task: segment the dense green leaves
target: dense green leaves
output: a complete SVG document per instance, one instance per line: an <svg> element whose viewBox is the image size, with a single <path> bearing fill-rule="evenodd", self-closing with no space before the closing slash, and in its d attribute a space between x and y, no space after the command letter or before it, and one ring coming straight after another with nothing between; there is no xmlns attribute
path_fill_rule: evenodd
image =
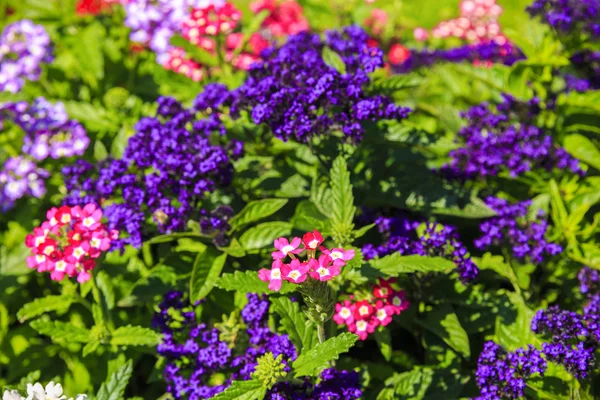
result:
<svg viewBox="0 0 600 400"><path fill-rule="evenodd" d="M454 311L452 306L445 304L442 307L436 308L431 312L426 315L425 319L421 322L424 327L438 336L454 350L469 359L470 355L470 347L468 335L460 323L457 316Z"/></svg>
<svg viewBox="0 0 600 400"><path fill-rule="evenodd" d="M322 51L322 56L323 60L326 64L342 74L346 73L346 66L340 55L338 54L329 47L325 45Z"/></svg>
<svg viewBox="0 0 600 400"><path fill-rule="evenodd" d="M231 385L224 391L212 398L215 400L261 400L266 393L266 389L260 381L256 380L249 380L247 381L233 381Z"/></svg>
<svg viewBox="0 0 600 400"><path fill-rule="evenodd" d="M326 367L327 363L338 358L340 354L347 352L355 343L358 340L358 336L352 333L343 333L339 335L331 338L322 343L318 344L312 349L303 353L293 362L292 367L296 376L316 376L320 371Z"/></svg>
<svg viewBox="0 0 600 400"><path fill-rule="evenodd" d="M86 328L74 325L74 324L58 321L52 321L46 318L41 318L30 323L30 326L41 334L49 336L54 340L65 340L69 342L76 342L85 343L88 341L90 333Z"/></svg>
<svg viewBox="0 0 600 400"><path fill-rule="evenodd" d="M397 276L401 274L417 272L437 272L446 271L455 267L455 264L451 261L441 257L432 257L416 255L403 256L398 253L394 253L381 258L369 261L370 266L386 275L393 276Z"/></svg>
<svg viewBox="0 0 600 400"><path fill-rule="evenodd" d="M239 239L240 242L244 249L248 250L255 249L260 249L264 247L272 247L274 240L282 236L287 236L291 234L291 224L287 222L265 222L249 229L244 232Z"/></svg>
<svg viewBox="0 0 600 400"><path fill-rule="evenodd" d="M271 297L271 304L276 313L280 315L282 325L297 349L302 349L302 353L312 349L317 340L316 330L314 324L306 318L305 314L301 311L297 302L292 302L288 297Z"/></svg>
<svg viewBox="0 0 600 400"><path fill-rule="evenodd" d="M235 216L231 219L230 224L234 230L239 228L246 224L265 218L275 213L289 202L287 199L265 199L263 200L258 200L250 202Z"/></svg>
<svg viewBox="0 0 600 400"><path fill-rule="evenodd" d="M345 159L341 155L334 160L330 175L331 197L331 217L334 239L338 244L342 244L348 241L349 236L354 227L354 216L356 211L350 178L350 172L348 171Z"/></svg>
<svg viewBox="0 0 600 400"><path fill-rule="evenodd" d="M268 283L261 281L258 277L258 271L249 270L244 272L236 271L233 273L227 273L223 274L216 284L216 286L222 289L230 291L237 291L243 293L275 293L268 289ZM282 287L279 293L288 293L295 290L295 286L292 284L284 281Z"/></svg>
<svg viewBox="0 0 600 400"><path fill-rule="evenodd" d="M123 399L126 387L132 374L133 368L131 360L129 360L109 377L107 381L102 384L96 396L96 400L119 400Z"/></svg>
<svg viewBox="0 0 600 400"><path fill-rule="evenodd" d="M211 257L208 253L210 252L203 252L198 254L194 263L190 283L190 300L195 303L208 295L214 286L221 273L226 261L227 256L226 252L216 257Z"/></svg>
<svg viewBox="0 0 600 400"><path fill-rule="evenodd" d="M582 161L600 171L600 151L592 141L586 137L580 134L573 134L566 137L564 141L564 147L572 156Z"/></svg>
<svg viewBox="0 0 600 400"><path fill-rule="evenodd" d="M135 326L129 325L115 329L111 334L110 342L112 345L123 346L156 346L162 340L162 335L151 329L140 326Z"/></svg>
<svg viewBox="0 0 600 400"><path fill-rule="evenodd" d="M73 296L56 296L52 295L49 296L38 298L29 303L25 304L17 313L17 317L21 323L27 320L52 311L63 312L68 310L74 300Z"/></svg>

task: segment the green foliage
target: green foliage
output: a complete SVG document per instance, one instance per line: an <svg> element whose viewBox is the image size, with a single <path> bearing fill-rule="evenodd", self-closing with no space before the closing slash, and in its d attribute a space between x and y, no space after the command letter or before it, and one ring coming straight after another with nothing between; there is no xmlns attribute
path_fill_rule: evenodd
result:
<svg viewBox="0 0 600 400"><path fill-rule="evenodd" d="M288 297L271 297L271 306L281 318L281 324L290 337L290 339L297 349L302 349L303 353L313 348L317 340L317 335L314 323L306 319L297 302L292 302Z"/></svg>
<svg viewBox="0 0 600 400"><path fill-rule="evenodd" d="M224 391L218 394L211 399L215 400L260 400L264 398L267 389L260 380L253 380L246 381L233 381L231 385Z"/></svg>
<svg viewBox="0 0 600 400"><path fill-rule="evenodd" d="M258 277L258 272L255 270L249 270L244 272L236 271L233 273L227 273L223 274L216 284L216 286L222 289L230 291L237 291L243 293L256 293L260 294L267 293L274 293L268 289L268 283L261 281ZM295 286L284 281L282 287L279 293L288 293L295 290Z"/></svg>
<svg viewBox="0 0 600 400"><path fill-rule="evenodd" d="M73 296L56 296L52 295L40 298L37 298L31 302L24 305L17 313L17 317L21 323L23 322L49 312L55 311L61 313L66 312L74 301Z"/></svg>
<svg viewBox="0 0 600 400"><path fill-rule="evenodd" d="M369 261L369 265L373 268L386 275L391 276L398 276L402 274L418 272L436 272L447 271L455 267L455 264L450 260L440 257L432 257L416 255L403 256L398 253L394 253L381 258Z"/></svg>
<svg viewBox="0 0 600 400"><path fill-rule="evenodd" d="M240 236L239 241L243 248L247 250L258 249L266 247L271 247L274 240L282 236L289 236L292 228L291 223L274 221L275 222L266 222L253 227L247 230Z"/></svg>
<svg viewBox="0 0 600 400"><path fill-rule="evenodd" d="M358 336L352 333L343 333L339 335L331 338L322 343L318 344L310 350L301 354L293 363L292 366L295 376L316 376L326 367L329 362L337 359L339 355L348 351L355 343L358 339Z"/></svg>
<svg viewBox="0 0 600 400"><path fill-rule="evenodd" d="M128 325L128 326L119 327L111 333L110 344L118 346L156 346L162 340L162 335L151 329L139 326Z"/></svg>
<svg viewBox="0 0 600 400"><path fill-rule="evenodd" d="M346 67L344 62L339 54L338 54L329 47L325 46L322 51L322 57L324 62L329 66L337 71L342 74L346 74Z"/></svg>
<svg viewBox="0 0 600 400"><path fill-rule="evenodd" d="M353 222L356 209L354 205L354 197L352 191L352 186L350 180L350 172L348 171L345 159L340 155L333 163L330 176L331 194L331 216L333 237L335 242L339 244L347 243L354 226Z"/></svg>
<svg viewBox="0 0 600 400"><path fill-rule="evenodd" d="M30 323L30 326L42 335L50 336L55 341L64 341L84 343L88 341L90 335L90 331L83 327L77 326L73 324L59 321L52 321L47 318L40 318Z"/></svg>
<svg viewBox="0 0 600 400"><path fill-rule="evenodd" d="M211 291L218 279L225 264L228 255L224 253L215 258L209 256L206 251L198 254L194 262L190 284L190 299L194 303L206 297Z"/></svg>
<svg viewBox="0 0 600 400"><path fill-rule="evenodd" d="M107 381L102 384L96 396L96 400L120 400L124 398L125 391L133 370L133 365L131 360L129 360L110 376Z"/></svg>
<svg viewBox="0 0 600 400"><path fill-rule="evenodd" d="M280 209L287 204L288 200L286 199L265 199L263 200L258 200L250 202L235 216L230 220L230 224L233 230L237 229L247 224L263 219L276 213Z"/></svg>

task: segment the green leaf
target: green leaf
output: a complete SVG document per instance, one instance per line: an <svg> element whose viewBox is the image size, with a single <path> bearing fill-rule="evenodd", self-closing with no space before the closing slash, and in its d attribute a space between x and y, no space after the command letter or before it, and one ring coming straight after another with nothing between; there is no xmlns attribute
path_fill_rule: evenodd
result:
<svg viewBox="0 0 600 400"><path fill-rule="evenodd" d="M217 56L212 54L205 50L191 43L181 36L179 35L173 35L171 38L171 44L177 47L183 48L186 53L186 55L190 57L201 64L208 66L217 66L219 63Z"/></svg>
<svg viewBox="0 0 600 400"><path fill-rule="evenodd" d="M262 200L250 201L239 213L230 220L230 224L233 230L235 230L246 224L265 218L275 213L285 205L289 201L286 199L266 199Z"/></svg>
<svg viewBox="0 0 600 400"><path fill-rule="evenodd" d="M303 353L296 359L292 365L296 376L317 376L327 366L330 361L337 359L339 355L346 352L354 345L358 338L358 336L352 333L346 332L329 339L324 342L317 345L312 349Z"/></svg>
<svg viewBox="0 0 600 400"><path fill-rule="evenodd" d="M293 302L287 297L274 297L269 300L274 309L281 317L281 323L285 330L289 335L291 340L295 345L297 349L302 349L303 352L310 350L316 342L317 337L315 327L313 323L306 319L304 312L301 311L297 302Z"/></svg>
<svg viewBox="0 0 600 400"><path fill-rule="evenodd" d="M413 399L423 399L433 379L433 371L429 368L424 368L422 369L417 369L399 374L395 374L384 382L386 387L377 395L377 400Z"/></svg>
<svg viewBox="0 0 600 400"><path fill-rule="evenodd" d="M322 52L322 56L323 60L326 64L342 74L346 74L346 66L343 60L340 55L333 50L328 46L324 46Z"/></svg>
<svg viewBox="0 0 600 400"><path fill-rule="evenodd" d="M110 342L112 345L123 346L155 346L159 344L162 339L162 335L151 329L140 326L127 325L116 329L111 334Z"/></svg>
<svg viewBox="0 0 600 400"><path fill-rule="evenodd" d="M549 183L549 190L551 198L552 210L552 218L554 223L559 227L565 226L567 223L568 215L566 207L563 201L561 193L559 188L555 180L551 179Z"/></svg>
<svg viewBox="0 0 600 400"><path fill-rule="evenodd" d="M244 249L236 238L233 238L230 243L229 246L222 248L219 247L219 251L220 250L224 252L233 257L238 258L245 257L246 253Z"/></svg>
<svg viewBox="0 0 600 400"><path fill-rule="evenodd" d="M70 118L76 119L84 125L88 129L96 131L111 131L119 128L113 117L106 109L92 104L72 101L64 101L63 103ZM96 139L96 143L100 142Z"/></svg>
<svg viewBox="0 0 600 400"><path fill-rule="evenodd" d="M597 170L600 170L600 151L592 141L585 136L578 134L573 134L566 137L563 145L566 151L579 160L593 167Z"/></svg>
<svg viewBox="0 0 600 400"><path fill-rule="evenodd" d="M268 293L275 293L268 289L268 283L261 281L258 277L258 271L250 271L236 271L233 273L225 273L216 281L216 286L227 291L238 291L242 293L255 293L259 294ZM287 282L283 282L282 287L279 293L288 293L295 290L295 285Z"/></svg>
<svg viewBox="0 0 600 400"><path fill-rule="evenodd" d="M377 343L382 354L386 361L390 362L392 355L391 333L390 329L377 329L374 335Z"/></svg>
<svg viewBox="0 0 600 400"><path fill-rule="evenodd" d="M315 177L312 182L310 199L311 201L322 215L330 215L332 205L332 201L331 190L328 183L326 178L324 177L317 178Z"/></svg>
<svg viewBox="0 0 600 400"><path fill-rule="evenodd" d="M246 381L233 381L229 387L224 391L211 398L213 400L259 400L263 399L266 393L266 389L260 381L254 380L250 380Z"/></svg>
<svg viewBox="0 0 600 400"><path fill-rule="evenodd" d="M111 375L109 379L102 384L96 396L96 400L119 400L123 399L124 393L132 373L133 368L131 360L130 360Z"/></svg>
<svg viewBox="0 0 600 400"><path fill-rule="evenodd" d="M100 270L96 276L96 283L103 296L106 307L108 310L112 310L115 305L115 293L113 284L110 275L106 271Z"/></svg>
<svg viewBox="0 0 600 400"><path fill-rule="evenodd" d="M398 253L393 253L393 254L377 259L370 260L369 263L372 267L386 275L393 276L397 276L404 273L421 272L440 272L455 268L455 264L451 261L441 257L432 257L416 255L403 256Z"/></svg>
<svg viewBox="0 0 600 400"><path fill-rule="evenodd" d="M384 78L374 80L371 86L373 90L380 92L382 91L387 92L391 92L409 88L418 87L422 83L423 79L415 74L399 74Z"/></svg>
<svg viewBox="0 0 600 400"><path fill-rule="evenodd" d="M302 231L311 231L316 229L325 236L329 236L331 229L331 224L329 219L319 211L315 205L310 200L302 200L297 205L294 216L291 221L295 229Z"/></svg>
<svg viewBox="0 0 600 400"><path fill-rule="evenodd" d="M102 141L97 139L94 144L94 157L97 161L101 161L105 159L108 155L107 149L106 148L102 142Z"/></svg>
<svg viewBox="0 0 600 400"><path fill-rule="evenodd" d="M67 311L73 302L73 297L69 296L61 296L51 295L42 298L38 298L29 303L25 304L17 313L17 317L21 323L29 319L36 317L45 313L54 311L63 312Z"/></svg>
<svg viewBox="0 0 600 400"><path fill-rule="evenodd" d="M208 295L213 288L222 271L227 257L227 253L224 253L215 258L207 255L208 251L198 254L194 263L192 271L192 276L190 282L190 298L193 303L195 303Z"/></svg>
<svg viewBox="0 0 600 400"><path fill-rule="evenodd" d="M239 239L240 243L246 250L255 249L260 249L264 247L272 247L274 239L284 236L289 236L291 233L292 224L285 222L273 221L275 222L265 222L249 229L244 232Z"/></svg>
<svg viewBox="0 0 600 400"><path fill-rule="evenodd" d="M513 351L520 347L526 346L530 344L536 345L539 341L532 332L530 325L534 312L526 306L521 298L514 293L507 293L507 298L511 301L505 301L500 307L496 318L495 337L495 341L509 351Z"/></svg>
<svg viewBox="0 0 600 400"><path fill-rule="evenodd" d="M447 304L442 305L442 306L427 314L426 319L420 323L426 328L438 336L454 350L461 354L468 359L470 356L470 347L468 335L460 323L457 316L454 311L453 307Z"/></svg>
<svg viewBox="0 0 600 400"><path fill-rule="evenodd" d="M31 322L30 326L41 334L49 336L54 340L66 340L69 342L74 342L87 343L89 338L90 331L83 327L79 327L72 324L59 321L52 321L48 318L41 318Z"/></svg>
<svg viewBox="0 0 600 400"><path fill-rule="evenodd" d="M353 222L356 209L354 205L354 197L352 191L352 186L350 182L350 175L345 160L341 155L334 160L330 175L331 197L332 207L330 213L333 226L333 231L340 236L336 241L340 242L353 230L354 226Z"/></svg>
<svg viewBox="0 0 600 400"><path fill-rule="evenodd" d="M79 70L83 79L93 87L97 87L98 81L104 77L104 58L101 46L91 46L90 43L97 43L105 37L105 30L100 23L96 22L89 25L80 32L74 40L73 52L78 61Z"/></svg>

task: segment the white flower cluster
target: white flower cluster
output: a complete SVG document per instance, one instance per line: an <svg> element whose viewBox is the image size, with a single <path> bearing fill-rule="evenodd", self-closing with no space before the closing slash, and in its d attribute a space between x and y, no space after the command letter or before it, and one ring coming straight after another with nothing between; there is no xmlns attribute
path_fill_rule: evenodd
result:
<svg viewBox="0 0 600 400"><path fill-rule="evenodd" d="M67 400L67 397L63 393L62 385L51 382L46 385L45 389L40 383L30 384L27 385L27 397L23 397L17 390L6 390L3 395L2 400ZM88 396L81 394L76 396L75 400L86 400ZM69 398L68 400L73 400L73 398Z"/></svg>

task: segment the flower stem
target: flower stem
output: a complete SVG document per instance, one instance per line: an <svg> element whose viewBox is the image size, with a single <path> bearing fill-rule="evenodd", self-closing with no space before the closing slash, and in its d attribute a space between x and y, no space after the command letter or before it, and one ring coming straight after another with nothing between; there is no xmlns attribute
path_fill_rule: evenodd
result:
<svg viewBox="0 0 600 400"><path fill-rule="evenodd" d="M317 328L318 338L320 344L326 341L326 334L325 332L324 323L322 322L317 324Z"/></svg>

